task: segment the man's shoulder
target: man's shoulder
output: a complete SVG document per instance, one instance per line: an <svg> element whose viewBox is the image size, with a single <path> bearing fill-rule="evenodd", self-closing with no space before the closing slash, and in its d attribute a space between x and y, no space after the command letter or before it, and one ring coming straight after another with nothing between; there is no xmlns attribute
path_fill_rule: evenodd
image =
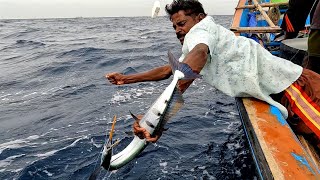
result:
<svg viewBox="0 0 320 180"><path fill-rule="evenodd" d="M206 24L209 24L214 23L214 18L211 16L208 15L203 19L198 23Z"/></svg>
<svg viewBox="0 0 320 180"><path fill-rule="evenodd" d="M207 16L191 28L190 31L197 29L206 29L211 26L214 26L215 24L214 20L211 16L207 15Z"/></svg>

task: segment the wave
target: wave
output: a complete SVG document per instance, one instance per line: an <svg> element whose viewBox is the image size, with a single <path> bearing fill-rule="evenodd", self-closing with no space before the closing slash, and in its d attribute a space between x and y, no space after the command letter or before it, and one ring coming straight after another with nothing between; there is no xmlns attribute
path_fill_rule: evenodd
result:
<svg viewBox="0 0 320 180"><path fill-rule="evenodd" d="M68 72L73 65L69 62L65 63L57 63L57 64L46 67L45 67L41 70L40 71L40 75L42 75L49 76L62 74Z"/></svg>
<svg viewBox="0 0 320 180"><path fill-rule="evenodd" d="M33 135L28 137L27 138L14 140L4 143L0 144L0 156L4 150L9 149L16 149L24 147L30 145L31 141L35 140L40 138L41 137L37 135Z"/></svg>
<svg viewBox="0 0 320 180"><path fill-rule="evenodd" d="M45 46L46 44L45 43L39 42L28 40L17 40L16 43L17 45L32 46Z"/></svg>
<svg viewBox="0 0 320 180"><path fill-rule="evenodd" d="M27 154L18 154L20 155L16 155L5 158L7 159L0 160L0 168L4 168L8 166L16 159L22 157L23 157Z"/></svg>
<svg viewBox="0 0 320 180"><path fill-rule="evenodd" d="M24 37L25 37L33 33L35 33L35 34L39 32L40 30L41 29L33 28L26 27L27 28L19 32L15 32L6 36L3 37L3 39L15 38ZM20 27L20 29L25 28L25 27Z"/></svg>
<svg viewBox="0 0 320 180"><path fill-rule="evenodd" d="M79 156L82 150L80 148L83 143L87 146L92 146L89 140L89 136L83 136L76 138L72 138L75 139L72 143L64 147L46 152L33 155L34 157L39 158L25 167L19 172L18 179L25 179L45 177L50 177L54 175L59 177L66 177L70 175L60 174L64 171L68 169L68 165L70 165L66 163L70 160L70 158L74 159L74 163L78 164L77 167L80 166L82 161L88 159L83 156ZM48 167L44 166L49 162L52 163L53 167ZM92 157L93 156L87 153L86 156ZM77 171L73 169L72 172Z"/></svg>
<svg viewBox="0 0 320 180"><path fill-rule="evenodd" d="M68 51L60 53L56 56L57 58L70 57L70 56L73 57L78 57L89 56L93 54L102 54L106 52L106 49L90 47L84 47L86 48L81 48Z"/></svg>

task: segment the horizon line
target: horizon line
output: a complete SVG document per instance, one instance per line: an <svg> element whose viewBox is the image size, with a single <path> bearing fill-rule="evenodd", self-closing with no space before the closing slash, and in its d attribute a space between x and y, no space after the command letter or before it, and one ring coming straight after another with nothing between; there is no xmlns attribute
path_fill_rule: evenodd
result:
<svg viewBox="0 0 320 180"><path fill-rule="evenodd" d="M140 17L150 17L151 19L151 16L141 15L143 16L85 16L67 17L43 17L25 18L19 18L15 17L9 18L4 18L0 17L0 20L32 20L49 19L71 19L92 18L128 18L133 17L131 18ZM232 14L214 14L216 15L207 14L210 16L232 16ZM168 15L160 15L157 17L165 17Z"/></svg>

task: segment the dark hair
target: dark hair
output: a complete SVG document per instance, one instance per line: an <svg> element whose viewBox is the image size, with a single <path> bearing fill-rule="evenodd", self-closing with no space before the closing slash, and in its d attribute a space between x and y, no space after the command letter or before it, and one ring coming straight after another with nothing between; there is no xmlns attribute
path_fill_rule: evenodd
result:
<svg viewBox="0 0 320 180"><path fill-rule="evenodd" d="M169 5L168 3L165 8L167 15L168 13L170 20L172 15L180 11L180 10L184 10L186 13L186 15L197 15L201 13L206 14L204 11L202 4L197 0L173 0L173 2Z"/></svg>

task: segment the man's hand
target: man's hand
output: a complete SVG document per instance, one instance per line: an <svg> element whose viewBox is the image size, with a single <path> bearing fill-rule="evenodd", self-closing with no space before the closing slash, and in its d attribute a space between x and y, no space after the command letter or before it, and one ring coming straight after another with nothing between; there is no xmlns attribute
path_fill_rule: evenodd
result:
<svg viewBox="0 0 320 180"><path fill-rule="evenodd" d="M144 128L140 127L139 122L142 118L144 116L140 115L139 115L137 116L139 120L136 120L133 125L133 130L134 134L138 136L140 139L144 139L144 138L149 142L155 143L160 137L162 135L162 131L161 130L159 134L154 136L155 137L151 137L151 134Z"/></svg>
<svg viewBox="0 0 320 180"><path fill-rule="evenodd" d="M194 79L190 80L179 80L178 83L178 87L182 94L183 93L184 93L187 88L191 85L194 80Z"/></svg>
<svg viewBox="0 0 320 180"><path fill-rule="evenodd" d="M124 79L124 75L120 73L113 72L113 73L106 74L105 76L109 81L111 83L117 85L121 85L125 84Z"/></svg>

